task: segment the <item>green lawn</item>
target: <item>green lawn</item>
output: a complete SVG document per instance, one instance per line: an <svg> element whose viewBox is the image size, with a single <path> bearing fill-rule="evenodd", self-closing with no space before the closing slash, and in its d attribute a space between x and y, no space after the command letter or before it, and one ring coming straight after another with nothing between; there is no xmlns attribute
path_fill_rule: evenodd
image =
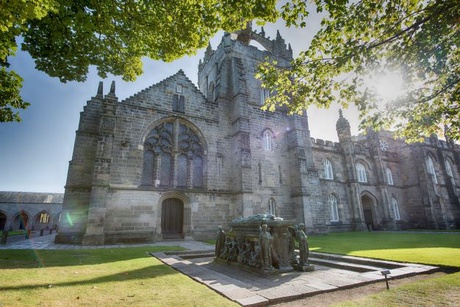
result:
<svg viewBox="0 0 460 307"><path fill-rule="evenodd" d="M204 286L195 282L152 257L147 253L163 250L180 249L176 247L132 247L134 248L59 250L0 250L0 306L157 306L238 306ZM356 232L312 236L308 237L311 251L343 254L454 267L460 269L460 234L445 234L361 232ZM460 272L438 278L434 278L391 289L380 294L369 296L360 301L344 302L340 305L347 306L454 306L460 302Z"/></svg>
<svg viewBox="0 0 460 307"><path fill-rule="evenodd" d="M23 230L13 230L15 231L10 231L8 232L8 236L21 235L25 235L25 231ZM3 231L0 231L0 236L4 235L3 234Z"/></svg>
<svg viewBox="0 0 460 307"><path fill-rule="evenodd" d="M163 264L158 260L147 253L152 251L180 249L168 247L136 247L134 248L99 249L59 250L1 250L0 257L0 306L123 306L127 305L136 306L238 306L204 286L195 282L186 276Z"/></svg>
<svg viewBox="0 0 460 307"><path fill-rule="evenodd" d="M442 266L454 267L460 271L460 234L456 233L443 234L439 233L396 233L374 232L358 232L354 233L337 233L325 235L309 236L310 249L317 252L334 253L382 259L406 262L411 262ZM360 300L343 302L338 306L460 306L460 273L455 273L438 278L432 278L391 289L378 294L369 296Z"/></svg>
<svg viewBox="0 0 460 307"><path fill-rule="evenodd" d="M332 253L383 259L406 262L412 262L436 265L460 267L460 233L451 233L447 234L439 233L407 233L373 232L348 232L346 233L336 233L324 235L310 236L309 239L310 250L319 252Z"/></svg>

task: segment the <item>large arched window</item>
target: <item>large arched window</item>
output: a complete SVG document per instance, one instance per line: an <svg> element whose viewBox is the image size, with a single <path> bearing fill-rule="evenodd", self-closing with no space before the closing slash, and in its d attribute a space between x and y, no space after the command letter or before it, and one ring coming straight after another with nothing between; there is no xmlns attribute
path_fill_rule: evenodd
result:
<svg viewBox="0 0 460 307"><path fill-rule="evenodd" d="M452 166L449 160L446 160L445 162L446 172L449 177L453 179L454 178Z"/></svg>
<svg viewBox="0 0 460 307"><path fill-rule="evenodd" d="M396 221L401 220L400 214L399 207L397 200L393 197L392 198L392 206L394 217L394 218Z"/></svg>
<svg viewBox="0 0 460 307"><path fill-rule="evenodd" d="M331 220L332 222L336 222L339 221L338 203L337 199L334 195L330 195L328 201L330 207L331 215Z"/></svg>
<svg viewBox="0 0 460 307"><path fill-rule="evenodd" d="M266 130L263 133L263 146L264 150L271 151L273 151L273 136L271 132L272 131Z"/></svg>
<svg viewBox="0 0 460 307"><path fill-rule="evenodd" d="M324 173L324 178L327 179L333 179L333 173L332 164L328 159L324 159L323 165Z"/></svg>
<svg viewBox="0 0 460 307"><path fill-rule="evenodd" d="M167 187L190 187L198 188L203 187L203 149L200 139L190 127L176 119L165 122L157 126L149 133L144 144L144 156L142 185L147 186L153 185Z"/></svg>
<svg viewBox="0 0 460 307"><path fill-rule="evenodd" d="M367 182L367 178L366 171L364 165L358 162L356 165L357 178L358 182L363 182L363 183Z"/></svg>
<svg viewBox="0 0 460 307"><path fill-rule="evenodd" d="M392 173L390 169L388 168L386 168L385 171L388 185L394 185L394 183Z"/></svg>
<svg viewBox="0 0 460 307"><path fill-rule="evenodd" d="M433 162L431 158L431 157L428 156L426 161L428 173L432 176L433 182L436 184L438 184L437 178Z"/></svg>
<svg viewBox="0 0 460 307"><path fill-rule="evenodd" d="M275 200L271 198L270 200L269 198L268 204L267 213L272 215L276 215L276 205Z"/></svg>
<svg viewBox="0 0 460 307"><path fill-rule="evenodd" d="M213 103L215 100L215 87L214 82L211 82L211 83L208 88L208 100L212 101Z"/></svg>

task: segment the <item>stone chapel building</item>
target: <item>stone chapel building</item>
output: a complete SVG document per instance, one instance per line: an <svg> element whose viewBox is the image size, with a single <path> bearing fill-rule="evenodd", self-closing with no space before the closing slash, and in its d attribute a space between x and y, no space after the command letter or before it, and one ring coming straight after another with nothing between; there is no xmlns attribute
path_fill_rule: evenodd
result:
<svg viewBox="0 0 460 307"><path fill-rule="evenodd" d="M420 144L408 145L385 132L378 133L370 132L365 136L351 136L349 122L340 113L336 125L339 143L310 138L307 114L288 116L284 110L264 112L260 108L269 93L254 76L257 65L268 57L287 69L292 59L292 51L279 34L272 40L249 29L237 33L225 34L215 51L209 46L198 68L198 88L180 71L174 75L122 101L118 101L113 83L108 94L104 95L101 82L97 95L88 101L81 115L64 195L62 217L55 243L78 243L96 245L126 242L147 242L171 238L213 238L219 225L226 229L234 218L266 213L304 223L309 233L355 230L394 230L412 228L450 229L460 226L460 146L433 137ZM248 43L253 39L264 47L263 52Z"/></svg>

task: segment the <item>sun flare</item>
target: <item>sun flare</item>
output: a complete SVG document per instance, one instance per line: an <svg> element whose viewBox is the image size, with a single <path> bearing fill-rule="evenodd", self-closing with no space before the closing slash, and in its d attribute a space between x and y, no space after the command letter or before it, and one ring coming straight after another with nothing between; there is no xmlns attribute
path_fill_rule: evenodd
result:
<svg viewBox="0 0 460 307"><path fill-rule="evenodd" d="M370 78L367 83L370 88L374 89L377 95L384 100L390 101L402 95L404 91L402 76L399 72L389 72L384 74L375 75Z"/></svg>

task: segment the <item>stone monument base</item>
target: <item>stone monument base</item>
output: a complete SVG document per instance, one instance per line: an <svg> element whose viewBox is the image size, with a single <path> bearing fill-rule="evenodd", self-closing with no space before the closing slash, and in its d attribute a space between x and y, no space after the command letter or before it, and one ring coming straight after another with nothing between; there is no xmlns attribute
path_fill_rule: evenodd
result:
<svg viewBox="0 0 460 307"><path fill-rule="evenodd" d="M279 274L279 270L275 268L273 269L266 270L262 268L258 268L249 266L242 263L234 262L219 258L214 258L214 262L221 264L225 264L229 266L237 268L245 271L262 275L267 276L273 275L277 275Z"/></svg>
<svg viewBox="0 0 460 307"><path fill-rule="evenodd" d="M311 264L304 265L300 265L294 264L296 265L292 265L294 269L294 270L304 272L311 272L315 270L315 266Z"/></svg>

